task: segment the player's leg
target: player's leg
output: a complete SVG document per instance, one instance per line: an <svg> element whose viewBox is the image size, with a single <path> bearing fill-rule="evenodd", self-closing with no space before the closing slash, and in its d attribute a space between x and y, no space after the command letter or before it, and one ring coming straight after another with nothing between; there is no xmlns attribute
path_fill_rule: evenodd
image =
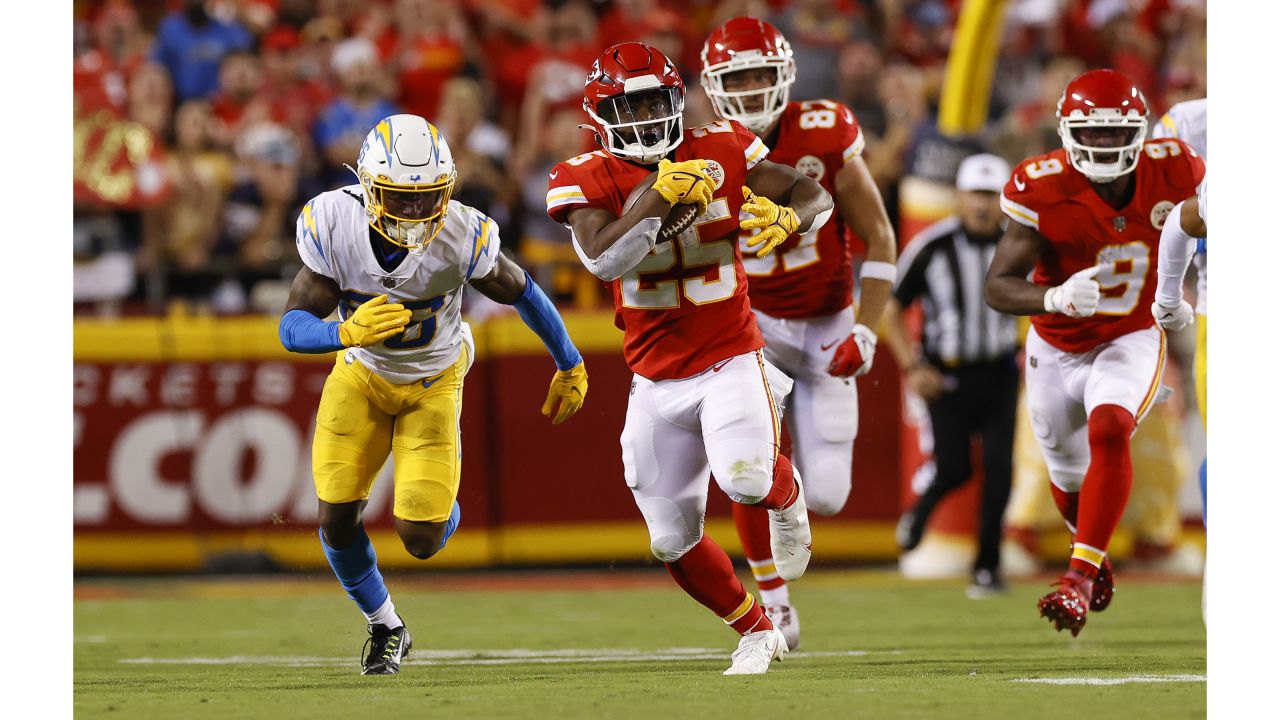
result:
<svg viewBox="0 0 1280 720"><path fill-rule="evenodd" d="M654 382L636 375L621 440L625 479L648 526L652 553L665 564L676 583L695 600L709 609L743 637L754 636L747 644L769 652L769 656L743 666L753 672L766 672L769 662L787 648L779 634L770 648L759 640L774 628L755 599L744 588L734 572L730 558L718 544L703 534L708 470L702 439L696 425L697 390L692 380ZM739 665L736 652L734 667Z"/></svg>
<svg viewBox="0 0 1280 720"><path fill-rule="evenodd" d="M1033 329L1027 336L1025 378L1028 406L1034 432L1048 468L1054 500L1069 528L1075 533L1080 490L1089 464L1088 421L1083 402L1083 385L1088 372L1087 357L1062 352L1040 339ZM1092 580L1077 573L1069 572L1059 580L1059 588L1038 600L1039 613L1050 620L1058 630L1070 629L1074 636L1084 626L1093 592Z"/></svg>
<svg viewBox="0 0 1280 720"><path fill-rule="evenodd" d="M790 390L790 378L765 362L761 352L735 356L721 364L718 370L706 372L689 380L696 383L701 401L699 412L703 442L712 473L719 487L735 502L758 505L770 510L772 556L779 575L788 581L802 576L811 555L811 537L801 481L787 457L778 453L780 426L777 398Z"/></svg>
<svg viewBox="0 0 1280 720"><path fill-rule="evenodd" d="M1132 485L1133 474L1130 441L1135 428L1154 403L1163 375L1166 352L1165 334L1155 327L1123 336L1103 346L1093 360L1084 389L1084 402L1088 416L1088 441L1091 459L1080 493L1078 523L1070 568L1088 577L1095 577L1103 563L1112 535L1124 512Z"/></svg>
<svg viewBox="0 0 1280 720"><path fill-rule="evenodd" d="M835 515L844 507L851 489L854 441L858 431L858 401L857 386L852 378L836 378L827 373L838 339L847 337L854 327L853 308L848 308L829 316L803 321L805 329L804 366L795 374L796 386L792 393L794 406L785 413L792 424L793 462L804 479L805 502L809 510L823 516Z"/></svg>
<svg viewBox="0 0 1280 720"><path fill-rule="evenodd" d="M1207 314L1198 314L1196 323L1197 331L1197 343L1195 361L1195 378L1197 403L1203 426L1207 427ZM1202 510L1207 520L1207 457L1201 464L1199 476L1202 501Z"/></svg>
<svg viewBox="0 0 1280 720"><path fill-rule="evenodd" d="M799 646L799 615L791 603L788 585L778 573L772 555L768 510L760 506L732 503L732 514L741 543L767 615L783 633L792 651ZM766 361L790 377L794 379L803 368L804 358L804 322L775 318L755 310L758 325L766 342L764 353ZM793 440L795 436L794 421L796 414L788 409L795 397L795 388L785 402L779 402L784 419L790 427Z"/></svg>
<svg viewBox="0 0 1280 720"><path fill-rule="evenodd" d="M427 560L441 550L459 525L461 513L457 500L461 468L460 417L463 393L463 379L469 363L469 348L465 345L456 362L436 376L395 389L400 401L392 439L392 451L395 463L395 524L405 549L416 558Z"/></svg>
<svg viewBox="0 0 1280 720"><path fill-rule="evenodd" d="M390 448L392 417L376 405L369 391L369 371L355 360L349 366L341 356L325 384L319 406L313 446L313 473L319 500L320 541L327 560L339 581L367 619L370 628L398 628L402 625L378 567L375 551L361 521L361 513L370 493L375 476L385 461ZM366 674L385 674L390 668L365 666Z"/></svg>

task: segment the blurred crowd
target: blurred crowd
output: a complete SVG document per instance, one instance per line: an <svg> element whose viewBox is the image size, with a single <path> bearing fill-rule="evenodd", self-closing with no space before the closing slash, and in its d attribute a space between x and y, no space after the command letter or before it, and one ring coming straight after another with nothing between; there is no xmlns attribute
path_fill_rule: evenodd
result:
<svg viewBox="0 0 1280 720"><path fill-rule="evenodd" d="M852 106L867 136L866 159L897 224L903 181L914 177L949 186L961 157L982 148L1014 161L1058 146L1053 108L1067 80L1088 67L1114 66L1137 80L1157 114L1179 100L1205 96L1205 0L1009 0L987 126L972 138L943 137L935 126L945 67L963 0L75 0L74 85L74 234L76 311L100 313L160 313L180 304L200 313L279 312L299 263L293 241L296 214L311 195L356 181L349 171L365 135L379 118L401 111L423 115L440 128L454 152L460 173L455 197L499 221L504 245L565 305L587 307L607 302L597 283L579 269L566 232L545 215L546 174L553 163L591 149L591 134L579 129L582 84L591 61L607 45L632 39L652 43L678 62L688 85L687 123L709 121L712 110L698 86L699 52L709 29L735 14L768 18L790 39L799 66L792 99L834 98Z"/></svg>

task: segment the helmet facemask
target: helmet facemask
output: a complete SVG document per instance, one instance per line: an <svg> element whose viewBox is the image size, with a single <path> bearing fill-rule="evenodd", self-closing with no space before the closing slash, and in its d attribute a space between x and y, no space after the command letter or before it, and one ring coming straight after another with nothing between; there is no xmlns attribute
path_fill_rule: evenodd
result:
<svg viewBox="0 0 1280 720"><path fill-rule="evenodd" d="M426 184L408 184L396 183L384 178L376 178L366 171L357 174L365 193L366 210L371 226L393 244L406 248L411 254L418 254L436 237L443 228L450 198L456 183L456 169L448 174Z"/></svg>
<svg viewBox="0 0 1280 720"><path fill-rule="evenodd" d="M1077 110L1059 120L1059 133L1069 160L1073 167L1094 182L1104 183L1112 181L1133 171L1139 162L1148 124L1146 117L1132 111L1122 114L1119 110L1100 108L1094 110L1087 116ZM1087 144L1080 139L1081 131L1090 129L1114 129L1115 133L1123 135L1114 145Z"/></svg>
<svg viewBox="0 0 1280 720"><path fill-rule="evenodd" d="M790 89L796 78L795 63L791 58L760 55L753 57L743 57L744 53L739 53L734 59L705 68L702 73L702 86L721 117L739 122L758 135L764 134L784 111L789 101ZM758 69L770 69L775 78L767 87L745 90L726 90L726 78L730 79L730 87L735 85L735 74Z"/></svg>
<svg viewBox="0 0 1280 720"><path fill-rule="evenodd" d="M628 157L646 165L656 163L683 141L682 118L684 106L683 89L652 84L648 87L629 89L622 94L601 100L594 108L584 102L584 109L605 135L601 140L606 150L613 155ZM648 77L640 81L651 80L656 84L656 78ZM629 79L626 85L639 84Z"/></svg>

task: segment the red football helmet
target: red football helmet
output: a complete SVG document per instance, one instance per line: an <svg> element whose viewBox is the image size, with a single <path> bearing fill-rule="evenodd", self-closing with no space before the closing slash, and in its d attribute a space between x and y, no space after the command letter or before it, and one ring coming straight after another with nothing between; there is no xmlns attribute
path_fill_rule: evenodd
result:
<svg viewBox="0 0 1280 720"><path fill-rule="evenodd" d="M1069 83L1058 103L1059 133L1071 165L1094 182L1108 182L1133 171L1139 161L1148 123L1148 109L1144 95L1127 76L1114 70L1102 69L1084 72ZM1097 139L1104 139L1110 144L1096 144ZM1115 129L1098 133L1096 129Z"/></svg>
<svg viewBox="0 0 1280 720"><path fill-rule="evenodd" d="M789 100L789 91L796 78L796 67L790 44L776 28L767 22L753 17L735 17L713 30L705 42L701 55L702 64L701 79L704 90L721 116L740 122L757 134L763 134L784 111ZM724 78L742 70L769 69L774 71L774 81L766 88L741 91L725 91ZM762 102L755 101L762 96Z"/></svg>
<svg viewBox="0 0 1280 720"><path fill-rule="evenodd" d="M674 64L660 50L638 42L628 42L609 47L596 59L586 80L583 108L591 120L601 146L611 154L647 164L655 164L683 141L684 82Z"/></svg>

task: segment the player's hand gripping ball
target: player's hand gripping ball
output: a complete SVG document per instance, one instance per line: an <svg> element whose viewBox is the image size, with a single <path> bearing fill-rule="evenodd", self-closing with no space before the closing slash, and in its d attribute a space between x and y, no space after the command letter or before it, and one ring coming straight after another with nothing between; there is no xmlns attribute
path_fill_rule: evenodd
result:
<svg viewBox="0 0 1280 720"><path fill-rule="evenodd" d="M670 204L694 204L697 208L697 214L702 215L712 200L715 186L710 176L707 161L700 159L695 159L674 163L664 158L660 160L656 178L651 186Z"/></svg>
<svg viewBox="0 0 1280 720"><path fill-rule="evenodd" d="M699 214L697 205L676 203L672 206L663 219L658 234L657 242L662 242L674 239L691 226ZM653 188L658 176L656 172L648 176L636 186L625 202L623 212L627 212L649 189Z"/></svg>
<svg viewBox="0 0 1280 720"><path fill-rule="evenodd" d="M360 305L339 327L339 337L344 347L366 347L378 344L395 335L402 333L413 313L398 303L387 304L387 294L381 294Z"/></svg>
<svg viewBox="0 0 1280 720"><path fill-rule="evenodd" d="M759 247L756 257L765 257L796 231L799 226L799 219L794 210L786 206L780 206L767 197L756 196L749 188L744 186L742 191L745 202L741 209L752 216L740 221L740 227L744 230L759 229L759 232L746 239L746 243L749 248Z"/></svg>
<svg viewBox="0 0 1280 720"><path fill-rule="evenodd" d="M546 400L542 408L542 415L551 418L554 411L553 425L558 425L576 413L583 404L588 387L588 380L584 362L579 362L576 366L566 371L558 370L553 377Z"/></svg>

